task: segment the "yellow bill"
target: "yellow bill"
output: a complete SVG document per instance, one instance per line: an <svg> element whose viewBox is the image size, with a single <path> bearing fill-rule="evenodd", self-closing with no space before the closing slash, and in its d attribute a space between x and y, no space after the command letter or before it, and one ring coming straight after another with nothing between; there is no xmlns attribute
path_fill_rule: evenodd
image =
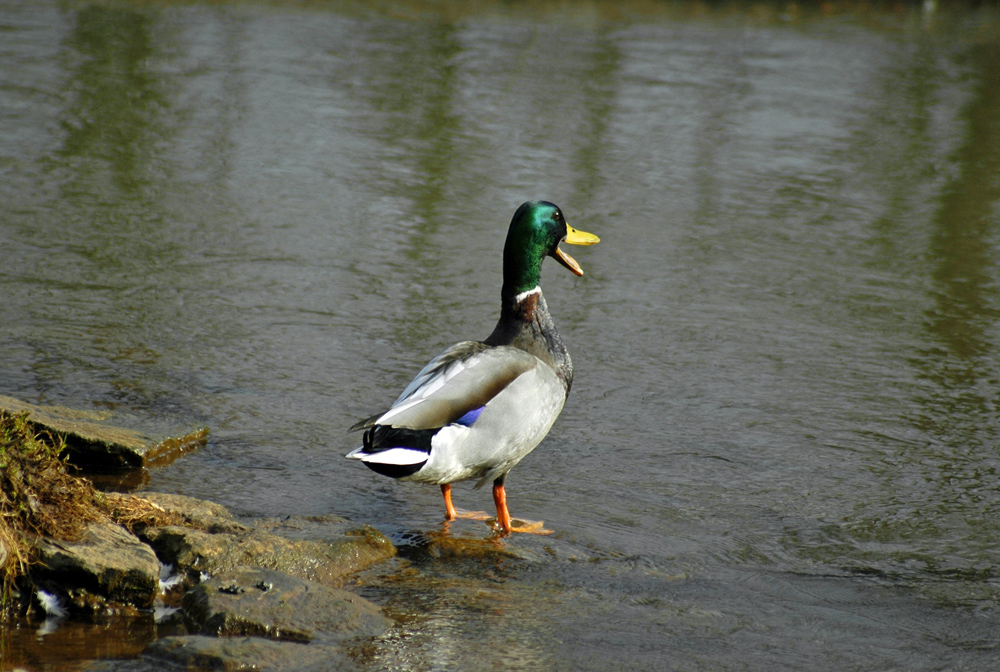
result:
<svg viewBox="0 0 1000 672"><path fill-rule="evenodd" d="M600 242L599 237L593 234L575 229L567 224L567 234L563 242L570 244L581 245L592 245ZM577 262L573 258L558 247L556 247L554 256L560 263L577 276L582 276L584 272Z"/></svg>

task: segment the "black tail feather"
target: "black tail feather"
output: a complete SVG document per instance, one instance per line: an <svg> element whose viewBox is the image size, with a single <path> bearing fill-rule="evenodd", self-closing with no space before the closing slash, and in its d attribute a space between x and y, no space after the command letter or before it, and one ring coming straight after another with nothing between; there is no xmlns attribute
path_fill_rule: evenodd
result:
<svg viewBox="0 0 1000 672"><path fill-rule="evenodd" d="M423 429L419 430L381 425L376 425L366 431L363 437L364 452L371 454L397 447L404 447L423 451L430 455L432 437L437 433L440 429Z"/></svg>

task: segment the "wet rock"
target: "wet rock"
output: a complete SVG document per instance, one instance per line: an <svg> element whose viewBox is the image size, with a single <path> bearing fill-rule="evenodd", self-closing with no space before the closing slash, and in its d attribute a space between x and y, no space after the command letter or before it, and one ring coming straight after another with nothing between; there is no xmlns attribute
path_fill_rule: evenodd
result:
<svg viewBox="0 0 1000 672"><path fill-rule="evenodd" d="M0 409L14 413L29 412L29 421L40 431L47 431L64 436L70 462L88 472L95 473L114 473L167 464L182 454L204 445L209 431L205 428L154 427L156 423L147 419L137 420L122 414L114 414L109 411L86 411L57 406L37 406L12 398L0 395Z"/></svg>
<svg viewBox="0 0 1000 672"><path fill-rule="evenodd" d="M346 519L332 514L321 516L288 516L280 518L262 518L254 521L254 528L275 533L290 539L314 540L331 538L346 533L354 523Z"/></svg>
<svg viewBox="0 0 1000 672"><path fill-rule="evenodd" d="M299 672L353 670L356 666L341 649L335 646L281 642L253 637L223 638L196 635L190 636L166 637L151 644L142 655L148 660L165 663L184 669L206 669L227 671L248 670L295 670Z"/></svg>
<svg viewBox="0 0 1000 672"><path fill-rule="evenodd" d="M170 526L149 528L139 533L142 539L152 546L161 560L174 566L194 579L202 574L213 575L241 566L249 566L278 570L303 579L313 580L331 586L339 585L343 577L396 554L396 549L386 537L372 527L350 529L345 520L338 518L286 519L282 521L267 520L253 527L239 523L222 507L184 498L143 493L145 497L169 510L180 512L201 528Z"/></svg>
<svg viewBox="0 0 1000 672"><path fill-rule="evenodd" d="M38 539L35 543L41 562L41 567L37 572L39 580L51 582L68 595L74 608L95 611L106 609L105 601L142 608L151 606L157 593L160 573L160 564L152 549L120 526L109 523L91 523L80 541L58 541L50 539Z"/></svg>
<svg viewBox="0 0 1000 672"><path fill-rule="evenodd" d="M321 571L302 577L329 583L347 574L356 572L396 555L397 550L390 540L373 527L365 525L358 527L354 523L334 515L309 517L291 516L281 519L263 519L254 522L254 529L267 532L289 540L302 542L302 547L314 549L323 557L337 558L336 564L330 564Z"/></svg>
<svg viewBox="0 0 1000 672"><path fill-rule="evenodd" d="M185 621L191 631L222 636L253 636L286 641L306 642L316 640L327 642L354 637L369 637L379 635L390 627L391 621L383 616L375 605L352 593L266 569L239 567L207 580L187 593L183 600Z"/></svg>
<svg viewBox="0 0 1000 672"><path fill-rule="evenodd" d="M245 531L249 528L238 523L230 511L224 506L216 503L187 496L163 493L143 492L140 496L168 512L177 514L185 519L187 523L193 527L208 531Z"/></svg>
<svg viewBox="0 0 1000 672"><path fill-rule="evenodd" d="M509 559L528 559L527 555L523 550L513 547L500 538L481 538L455 537L445 534L433 535L428 535L425 550L430 556L437 558L443 558L498 561Z"/></svg>

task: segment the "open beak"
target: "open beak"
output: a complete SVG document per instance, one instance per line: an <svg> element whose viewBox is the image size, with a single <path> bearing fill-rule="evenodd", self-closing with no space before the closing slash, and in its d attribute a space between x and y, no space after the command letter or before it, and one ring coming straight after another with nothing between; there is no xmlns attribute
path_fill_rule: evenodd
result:
<svg viewBox="0 0 1000 672"><path fill-rule="evenodd" d="M592 245L600 242L599 237L593 234L577 230L567 224L567 234L563 242L570 244L581 245ZM577 262L569 255L562 250L557 246L553 255L560 263L577 276L582 276L584 272Z"/></svg>

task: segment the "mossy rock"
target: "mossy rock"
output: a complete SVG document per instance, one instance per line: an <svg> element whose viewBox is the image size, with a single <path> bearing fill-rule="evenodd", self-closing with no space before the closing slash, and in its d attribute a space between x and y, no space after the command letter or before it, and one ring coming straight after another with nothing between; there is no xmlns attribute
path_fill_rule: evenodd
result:
<svg viewBox="0 0 1000 672"><path fill-rule="evenodd" d="M27 411L30 421L39 432L50 432L64 438L66 453L71 463L89 473L119 473L142 468L167 464L186 452L199 448L207 442L208 428L155 427L157 423L147 420L141 421L108 411L89 411L56 406L38 406L9 397L0 395L0 409L16 415ZM129 426L142 424L142 430Z"/></svg>

